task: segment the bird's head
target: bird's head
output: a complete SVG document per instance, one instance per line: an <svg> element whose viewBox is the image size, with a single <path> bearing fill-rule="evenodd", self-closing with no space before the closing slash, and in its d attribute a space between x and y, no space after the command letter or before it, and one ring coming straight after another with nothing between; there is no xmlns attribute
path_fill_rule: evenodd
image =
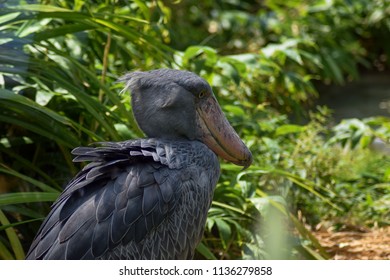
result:
<svg viewBox="0 0 390 280"><path fill-rule="evenodd" d="M226 119L215 97L209 84L203 79L191 72L169 69L159 69L145 72L130 72L119 79L126 83L125 90L131 90L133 112L138 125L148 137L156 137L168 139L180 139L199 140L205 144L219 156L237 165L248 167L252 161L252 154Z"/></svg>

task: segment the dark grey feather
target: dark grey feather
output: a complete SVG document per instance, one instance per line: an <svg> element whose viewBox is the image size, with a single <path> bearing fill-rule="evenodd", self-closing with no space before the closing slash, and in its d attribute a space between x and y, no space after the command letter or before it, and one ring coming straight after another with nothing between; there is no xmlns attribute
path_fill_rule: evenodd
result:
<svg viewBox="0 0 390 280"><path fill-rule="evenodd" d="M201 238L208 210L219 173L219 165L216 156L202 143L195 141L168 141L152 139L141 139L132 141L104 143L100 146L75 149L76 160L87 158L93 162L85 167L69 184L53 206L52 211L42 225L27 255L27 259L179 259L191 257L197 244ZM203 177L200 183L195 183L195 179Z"/></svg>

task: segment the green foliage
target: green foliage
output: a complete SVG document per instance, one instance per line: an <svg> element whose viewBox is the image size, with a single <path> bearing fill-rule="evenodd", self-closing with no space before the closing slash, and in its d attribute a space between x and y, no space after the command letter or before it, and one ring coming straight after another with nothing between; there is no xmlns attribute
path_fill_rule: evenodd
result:
<svg viewBox="0 0 390 280"><path fill-rule="evenodd" d="M388 175L390 166L389 153L380 146L375 149L375 142L388 143L390 138L388 133L382 133L389 125L389 120L385 118L366 119L361 121L355 120L345 120L340 124L331 129L324 128L323 123L319 122L323 117L318 115L306 127L305 131L299 134L294 142L295 150L289 158L294 164L293 168L301 177L315 183L315 188L323 197L305 194L299 189L291 189L290 197L294 202L295 211L300 212L305 218L305 222L313 226L320 224L324 221L331 221L336 226L340 228L351 225L363 225L368 226L389 224L389 218L388 198L390 191L390 179ZM324 139L324 134L331 136ZM379 134L383 140L378 140ZM351 126L347 130L346 126Z"/></svg>
<svg viewBox="0 0 390 280"><path fill-rule="evenodd" d="M1 87L0 92L1 170L2 192L13 192L11 197L7 194L0 195L3 204L0 206L14 223L29 219L41 219L47 215L49 204L39 204L31 202L54 201L63 185L75 174L80 167L74 167L69 150L77 146L105 140L119 140L138 137L142 135L134 121L129 106L129 96L118 96L119 85L114 83L117 77L129 70L141 67L158 67L169 66L173 52L158 40L159 25L151 25L147 19L151 16L152 10L146 9L141 2L130 6L101 5L89 2L78 1L74 7L65 1L54 1L45 5L27 5L15 6L16 2L2 4L0 15L1 30L0 53L0 74ZM26 249L35 234L39 222L31 226L19 226ZM0 238L0 243L10 251L11 239ZM36 190L45 191L39 194ZM23 205L16 204L24 201Z"/></svg>
<svg viewBox="0 0 390 280"><path fill-rule="evenodd" d="M314 86L316 81L327 83L343 83L358 76L359 67L373 66L380 70L386 67L386 55L390 54L389 6L387 0L329 1L290 1L268 0L260 4L247 1L181 1L165 4L160 1L42 1L36 5L14 0L0 3L0 259L22 259L43 219L64 185L71 179L80 167L73 164L70 149L97 141L116 141L143 136L132 116L128 95L120 95L121 85L114 82L126 71L167 67L191 70L201 75L211 84L227 117L254 154L254 164L247 170L222 162L222 173L206 225L205 236L197 251L196 258L219 259L321 259L328 256L307 228L328 219L340 228L344 224L388 224L390 193L390 162L379 144L381 155L371 150L379 138L384 144L390 140L390 120L383 117L361 120L345 120L333 128L327 128L327 121L330 114L326 108L317 108L313 114L307 109L318 94ZM287 115L310 120L305 126L291 123Z"/></svg>

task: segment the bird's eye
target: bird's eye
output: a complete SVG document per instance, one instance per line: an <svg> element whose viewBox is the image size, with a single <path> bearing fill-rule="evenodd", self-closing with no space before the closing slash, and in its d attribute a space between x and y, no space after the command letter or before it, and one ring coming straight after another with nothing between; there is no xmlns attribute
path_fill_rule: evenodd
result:
<svg viewBox="0 0 390 280"><path fill-rule="evenodd" d="M198 94L198 98L202 98L206 96L206 92L207 91L203 90Z"/></svg>

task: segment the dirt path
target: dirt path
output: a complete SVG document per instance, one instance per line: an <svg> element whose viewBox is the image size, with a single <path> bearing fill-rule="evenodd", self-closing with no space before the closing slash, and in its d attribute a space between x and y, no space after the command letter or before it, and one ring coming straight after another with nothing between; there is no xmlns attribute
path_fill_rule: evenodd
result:
<svg viewBox="0 0 390 280"><path fill-rule="evenodd" d="M314 232L314 234L322 245L333 259L338 260L390 260L390 227L383 227L385 228L374 229L362 232L360 231L346 231L340 232L324 231Z"/></svg>

